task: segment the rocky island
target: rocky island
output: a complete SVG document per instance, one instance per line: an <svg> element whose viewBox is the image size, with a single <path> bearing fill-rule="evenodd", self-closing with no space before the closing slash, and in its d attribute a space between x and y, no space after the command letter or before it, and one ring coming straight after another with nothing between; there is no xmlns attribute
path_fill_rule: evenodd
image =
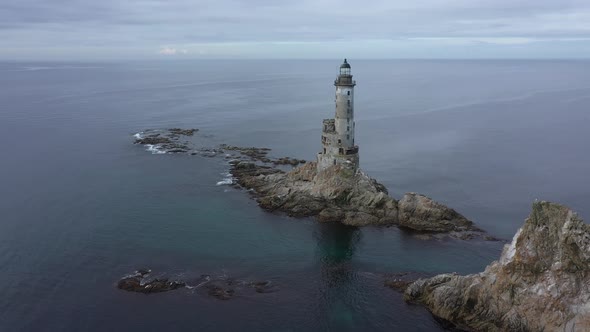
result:
<svg viewBox="0 0 590 332"><path fill-rule="evenodd" d="M423 233L433 236L447 236L464 239L479 237L493 239L466 218L454 210L434 201L426 196L415 193L408 193L399 201L389 196L386 188L360 170L356 170L340 165L333 165L318 171L316 162L311 162L287 172L275 168L246 161L233 161L230 171L240 186L250 190L257 199L260 206L266 210L283 212L293 217L315 217L322 222L338 222L352 226L388 226L395 225L409 230Z"/></svg>
<svg viewBox="0 0 590 332"><path fill-rule="evenodd" d="M590 331L590 226L586 224L570 209L558 204L547 202L534 202L530 216L526 220L524 226L518 230L511 243L506 245L499 260L492 263L481 273L464 276L453 274L443 274L430 278L418 280L408 286L404 294L404 300L426 306L435 316L450 322L459 328L472 331Z"/></svg>
<svg viewBox="0 0 590 332"><path fill-rule="evenodd" d="M352 80L350 65L345 58L335 82L336 92L334 118L323 120L321 140L322 148L313 162L287 157L273 159L268 156L270 149L250 147L246 148L222 144L215 148L193 149L188 141L183 141L180 137L192 137L199 130L174 128L165 131L147 130L137 134L135 143L147 146L153 153L185 153L211 157L222 154L230 160L230 171L235 184L247 189L254 195L262 208L269 211L283 212L293 217L315 217L322 222L337 222L352 226L390 226L395 225L407 230L421 233L421 237L450 237L462 239L481 238L487 240L495 240L458 212L423 195L415 193L406 193L399 201L389 196L386 188L359 168L359 146L355 144L354 91L356 81ZM300 166L288 171L282 165Z"/></svg>
<svg viewBox="0 0 590 332"><path fill-rule="evenodd" d="M324 119L321 138L322 150L317 156L317 161L308 163L289 172L285 172L269 167L250 162L237 161L232 163L231 171L239 185L251 190L257 198L260 206L266 210L284 212L294 217L314 217L323 222L340 222L346 225L355 226L377 225L381 226L396 225L412 231L433 234L445 234L452 237L466 239L481 237L492 239L465 217L454 210L434 201L426 196L414 193L407 193L399 202L389 196L385 187L364 173L359 167L359 146L355 144L354 97L354 88L357 82L352 79L351 67L345 58L334 84L336 88L335 109L335 117L331 119Z"/></svg>

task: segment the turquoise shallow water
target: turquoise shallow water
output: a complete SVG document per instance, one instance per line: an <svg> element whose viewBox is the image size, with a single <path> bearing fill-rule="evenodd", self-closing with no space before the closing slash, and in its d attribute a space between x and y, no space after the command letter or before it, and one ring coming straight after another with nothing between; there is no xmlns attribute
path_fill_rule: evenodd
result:
<svg viewBox="0 0 590 332"><path fill-rule="evenodd" d="M200 127L197 138L207 145L227 144L271 147L275 155L312 159L319 148L320 119L333 115L333 79L340 61L198 61L163 63L44 64L0 63L0 137L5 146L0 165L0 279L5 289L0 304L0 329L13 331L194 330L259 330L272 331L381 330L436 331L441 329L424 308L403 304L400 293L384 288L382 274L410 271L428 273L480 271L500 254L501 242L423 241L395 228L346 228L266 213L244 192L218 184L229 168L224 160L181 155L153 155L132 144L132 134L147 128ZM590 79L587 62L532 61L351 61L356 81L357 141L361 148L361 168L386 185L396 198L408 190L424 193L457 209L495 236L509 239L521 224L535 198L566 202L584 217L588 216L589 121ZM280 288L277 293L241 295L229 301L219 301L192 289L148 296L119 291L113 287L118 278L141 267L191 280L201 274L224 275L246 280L270 280Z"/></svg>

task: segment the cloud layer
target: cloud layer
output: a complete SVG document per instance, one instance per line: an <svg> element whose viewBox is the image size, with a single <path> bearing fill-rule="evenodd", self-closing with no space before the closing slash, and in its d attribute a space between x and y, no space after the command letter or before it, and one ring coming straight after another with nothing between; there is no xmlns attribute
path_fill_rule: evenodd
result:
<svg viewBox="0 0 590 332"><path fill-rule="evenodd" d="M474 48L482 44L489 46L485 50L489 57L509 55L526 56L527 51L520 48L534 43L529 55L534 58L540 50L547 50L547 56L586 57L590 56L590 2L586 0L446 0L399 1L387 0L368 0L364 2L348 0L306 0L292 1L270 0L128 0L124 1L114 0L89 1L79 0L21 0L0 2L0 38L4 44L0 57L24 56L41 53L51 57L63 54L103 57L145 57L189 53L194 56L205 54L212 57L283 57L292 53L295 44L299 47L294 57L336 57L344 46L348 52L365 57L394 57L398 54L419 57L427 50L435 57L456 56L472 50L479 56L482 51ZM551 49L550 44L560 49Z"/></svg>
<svg viewBox="0 0 590 332"><path fill-rule="evenodd" d="M179 55L188 54L188 51L184 49L178 49L171 47L162 47L158 53L162 55Z"/></svg>

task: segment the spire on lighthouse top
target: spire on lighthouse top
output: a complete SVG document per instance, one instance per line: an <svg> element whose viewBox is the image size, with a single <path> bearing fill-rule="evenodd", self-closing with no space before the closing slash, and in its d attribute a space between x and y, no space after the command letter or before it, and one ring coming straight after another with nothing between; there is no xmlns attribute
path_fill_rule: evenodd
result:
<svg viewBox="0 0 590 332"><path fill-rule="evenodd" d="M350 64L348 64L347 60L345 57L343 64L339 67L342 68L351 68Z"/></svg>

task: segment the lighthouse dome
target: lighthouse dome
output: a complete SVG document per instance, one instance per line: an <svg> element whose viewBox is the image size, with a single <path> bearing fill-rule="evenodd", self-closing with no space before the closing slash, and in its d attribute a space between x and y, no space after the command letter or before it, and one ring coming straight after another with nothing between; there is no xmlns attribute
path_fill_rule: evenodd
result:
<svg viewBox="0 0 590 332"><path fill-rule="evenodd" d="M347 59L344 59L344 61L342 65L340 66L341 70L342 68L346 68L350 69L351 67L349 63L348 65Z"/></svg>

